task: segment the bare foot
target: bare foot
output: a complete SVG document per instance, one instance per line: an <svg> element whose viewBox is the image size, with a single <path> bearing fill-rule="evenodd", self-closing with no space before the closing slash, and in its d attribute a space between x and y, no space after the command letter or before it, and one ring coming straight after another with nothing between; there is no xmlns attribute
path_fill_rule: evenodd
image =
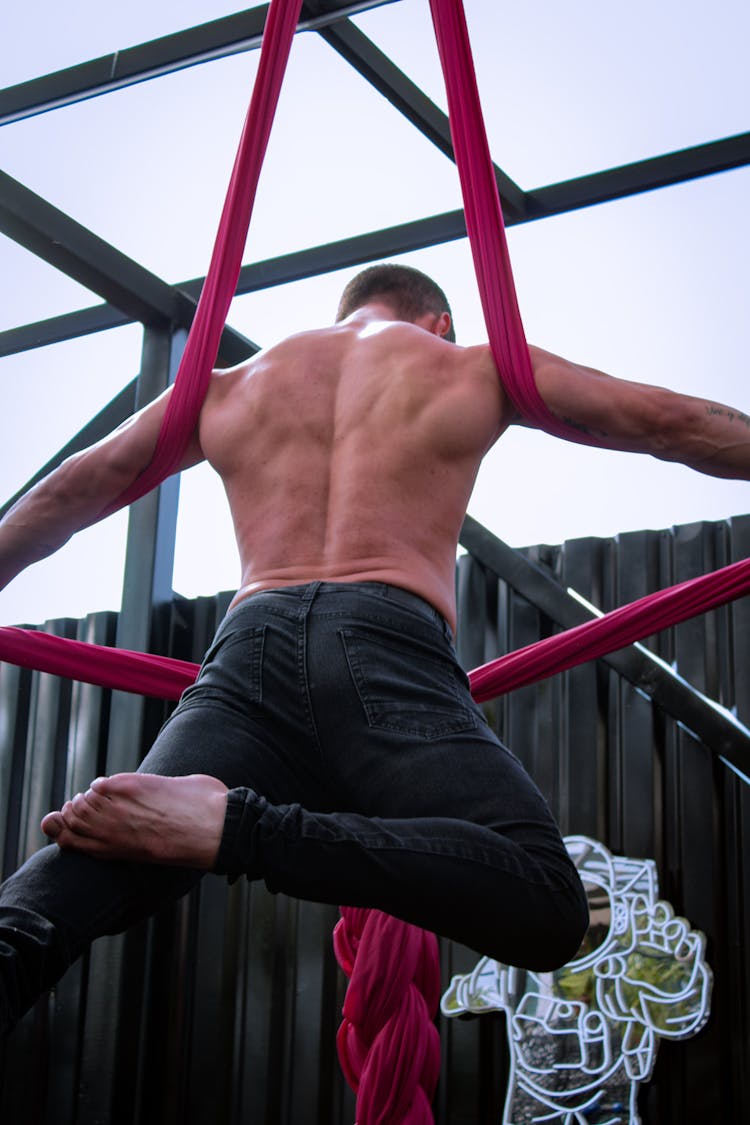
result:
<svg viewBox="0 0 750 1125"><path fill-rule="evenodd" d="M42 831L64 849L74 849L100 858L129 860L210 869L215 863L224 824L227 788L218 779L205 775L192 775L174 778L147 774L125 773L96 779L87 791L66 802L60 811L47 814L41 822Z"/></svg>

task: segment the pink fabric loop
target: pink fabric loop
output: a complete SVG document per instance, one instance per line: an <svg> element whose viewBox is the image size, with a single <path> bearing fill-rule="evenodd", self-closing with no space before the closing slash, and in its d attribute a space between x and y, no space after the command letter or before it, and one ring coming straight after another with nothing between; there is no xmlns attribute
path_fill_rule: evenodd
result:
<svg viewBox="0 0 750 1125"><path fill-rule="evenodd" d="M197 676L200 665L173 658L142 653L59 637L46 633L12 627L2 627L0 631L0 659L23 667L53 674L103 687L121 690L158 698L176 700Z"/></svg>
<svg viewBox="0 0 750 1125"><path fill-rule="evenodd" d="M380 912L342 906L341 919L334 930L334 948L340 965L350 980L344 1007L344 1019L337 1037L340 1062L347 1080L357 1094L357 1124L363 1125L427 1125L433 1121L430 1105L439 1074L439 1038L434 1022L440 991L439 960L435 936Z"/></svg>
<svg viewBox="0 0 750 1125"><path fill-rule="evenodd" d="M521 415L549 433L580 443L602 445L599 440L567 425L549 411L537 390L515 290L498 191L483 120L462 0L429 0L447 92L452 141L461 184L466 222L490 345L503 385Z"/></svg>
<svg viewBox="0 0 750 1125"><path fill-rule="evenodd" d="M143 496L176 470L193 434L208 387L222 332L236 287L258 183L285 71L303 0L272 0L265 24L258 70L236 157L208 271L151 462L130 487L104 509L96 519L102 518Z"/></svg>

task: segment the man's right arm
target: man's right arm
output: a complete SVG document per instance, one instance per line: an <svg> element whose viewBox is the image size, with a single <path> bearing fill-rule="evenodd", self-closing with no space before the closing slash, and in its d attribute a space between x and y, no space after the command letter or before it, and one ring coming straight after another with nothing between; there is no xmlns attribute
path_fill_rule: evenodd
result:
<svg viewBox="0 0 750 1125"><path fill-rule="evenodd" d="M732 479L750 479L750 417L743 412L716 402L674 392L664 388L615 378L594 369L575 364L537 348L530 348L537 388L546 405L555 416L585 434L595 436L604 448L650 454L661 460L679 462L707 475Z"/></svg>
<svg viewBox="0 0 750 1125"><path fill-rule="evenodd" d="M0 590L28 566L50 555L63 546L74 533L96 522L101 512L127 488L150 462L171 391L169 390L98 443L72 456L24 495L7 513L0 523ZM194 434L179 469L187 468L203 459L198 436Z"/></svg>

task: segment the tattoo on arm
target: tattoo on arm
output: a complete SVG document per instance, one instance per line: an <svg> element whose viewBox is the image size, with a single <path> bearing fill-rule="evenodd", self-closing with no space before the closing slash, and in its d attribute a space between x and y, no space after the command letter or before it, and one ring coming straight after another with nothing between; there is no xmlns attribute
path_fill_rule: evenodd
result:
<svg viewBox="0 0 750 1125"><path fill-rule="evenodd" d="M739 423L745 426L746 428L750 428L750 417L746 414L742 412L712 404L707 404L706 409L707 416L726 417L730 423Z"/></svg>

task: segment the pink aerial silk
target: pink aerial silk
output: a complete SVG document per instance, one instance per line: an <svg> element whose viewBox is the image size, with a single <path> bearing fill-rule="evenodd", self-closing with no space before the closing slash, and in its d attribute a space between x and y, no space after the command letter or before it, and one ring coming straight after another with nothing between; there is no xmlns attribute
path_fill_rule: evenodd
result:
<svg viewBox="0 0 750 1125"><path fill-rule="evenodd" d="M0 631L0 660L24 667L100 686L168 700L177 700L188 686L196 680L200 665L173 658L79 641L16 627L2 627Z"/></svg>
<svg viewBox="0 0 750 1125"><path fill-rule="evenodd" d="M357 1113L359 1125L426 1125L432 1118L429 1103L437 1078L438 1059L432 1018L440 989L435 937L379 913L344 908L335 937L337 956L351 980L339 1044L342 1067L358 1093ZM101 518L145 494L178 468L196 425L236 283L260 170L302 0L271 0L256 82L203 292L150 465L126 491L100 513ZM453 142L464 198L467 225L492 353L507 392L522 415L551 434L589 444L600 444L551 415L536 388L513 283L497 189L485 134L461 0L430 0L447 89ZM706 611L750 591L749 559L647 597L603 617L494 661L470 674L472 693L480 701L622 647L692 615ZM0 628L0 659L105 686L174 699L195 679L199 666L168 658L111 649L22 630Z"/></svg>
<svg viewBox="0 0 750 1125"><path fill-rule="evenodd" d="M552 434L579 443L600 446L601 440L564 423L547 408L537 389L516 295L498 190L484 125L462 0L429 0L447 92L452 141L461 184L466 222L490 347L504 387L522 416Z"/></svg>
<svg viewBox="0 0 750 1125"><path fill-rule="evenodd" d="M440 995L440 972L438 948L434 935L375 910L342 906L341 918L334 931L334 949L338 962L350 981L343 1009L344 1018L337 1037L338 1052L345 1077L357 1095L356 1125L394 1125L404 1122L414 1125L428 1125L434 1121L430 1106L439 1075L441 1046L434 1022Z"/></svg>
<svg viewBox="0 0 750 1125"><path fill-rule="evenodd" d="M264 28L258 71L233 168L208 271L151 462L130 487L99 513L98 520L133 502L150 491L178 469L195 429L208 386L230 305L235 293L258 183L284 75L303 0L272 0Z"/></svg>

